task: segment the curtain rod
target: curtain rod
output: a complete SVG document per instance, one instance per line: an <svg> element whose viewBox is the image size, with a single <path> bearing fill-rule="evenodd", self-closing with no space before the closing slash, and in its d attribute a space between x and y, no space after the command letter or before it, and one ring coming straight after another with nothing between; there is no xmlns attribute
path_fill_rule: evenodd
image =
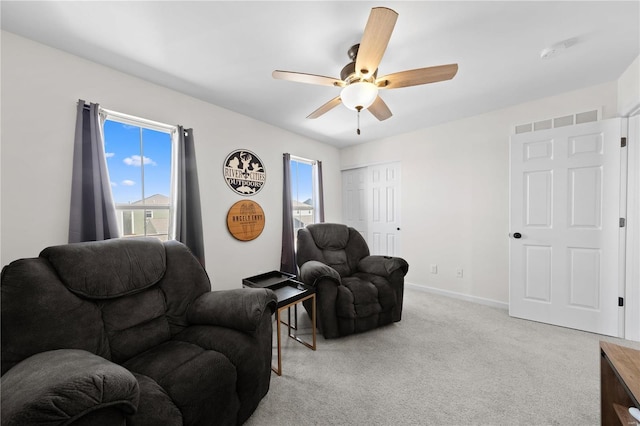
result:
<svg viewBox="0 0 640 426"><path fill-rule="evenodd" d="M115 119L115 121L123 122L127 124L138 126L142 124L146 127L157 129L157 130L170 132L177 131L178 127L177 125L172 125L155 121L134 116L111 110L99 106L99 112L105 115L106 117ZM85 102L85 109L89 106Z"/></svg>
<svg viewBox="0 0 640 426"><path fill-rule="evenodd" d="M290 154L290 158L297 161L302 162L313 164L314 164L319 160L314 160L301 157Z"/></svg>

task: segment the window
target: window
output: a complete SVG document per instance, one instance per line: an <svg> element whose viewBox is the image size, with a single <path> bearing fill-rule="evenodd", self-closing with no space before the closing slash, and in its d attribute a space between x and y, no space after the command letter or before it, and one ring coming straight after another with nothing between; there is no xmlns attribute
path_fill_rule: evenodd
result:
<svg viewBox="0 0 640 426"><path fill-rule="evenodd" d="M315 168L315 161L295 157L291 156L290 166L291 168L291 188L292 210L294 232L294 236L297 236L297 231L305 226L316 222L315 215L317 204L316 196L317 190L317 182Z"/></svg>
<svg viewBox="0 0 640 426"><path fill-rule="evenodd" d="M169 238L169 220L171 203L172 139L173 126L168 126L114 113L107 113L104 125L105 152L113 196L115 204L120 235L124 237L137 236L154 236L164 241Z"/></svg>

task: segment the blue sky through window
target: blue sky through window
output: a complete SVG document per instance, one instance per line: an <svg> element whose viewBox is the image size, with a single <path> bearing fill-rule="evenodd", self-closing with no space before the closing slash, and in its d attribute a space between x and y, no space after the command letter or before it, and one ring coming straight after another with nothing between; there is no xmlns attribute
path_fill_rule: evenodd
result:
<svg viewBox="0 0 640 426"><path fill-rule="evenodd" d="M132 203L148 197L157 194L170 196L171 159L171 135L164 132L143 128L139 127L108 120L104 124L105 150L110 177L112 191L115 203ZM144 166L144 189L143 187L142 170ZM142 152L140 140L142 132Z"/></svg>
<svg viewBox="0 0 640 426"><path fill-rule="evenodd" d="M292 200L298 201L302 203L312 198L313 178L313 169L311 164L294 160L291 160L291 174L292 196Z"/></svg>

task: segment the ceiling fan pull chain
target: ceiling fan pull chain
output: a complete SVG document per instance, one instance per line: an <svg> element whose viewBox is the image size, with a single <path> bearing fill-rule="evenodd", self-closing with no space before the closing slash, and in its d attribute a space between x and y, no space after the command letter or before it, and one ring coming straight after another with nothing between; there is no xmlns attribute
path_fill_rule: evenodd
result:
<svg viewBox="0 0 640 426"><path fill-rule="evenodd" d="M362 108L363 107L357 107L357 135L360 135L360 112Z"/></svg>

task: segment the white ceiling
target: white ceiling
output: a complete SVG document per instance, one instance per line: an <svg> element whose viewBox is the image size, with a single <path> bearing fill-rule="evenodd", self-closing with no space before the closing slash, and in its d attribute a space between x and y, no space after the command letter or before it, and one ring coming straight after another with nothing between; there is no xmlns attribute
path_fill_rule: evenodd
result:
<svg viewBox="0 0 640 426"><path fill-rule="evenodd" d="M363 1L334 2L326 1L194 1L130 1L86 2L62 1L26 2L2 0L1 5L2 29L74 54L316 140L343 147L395 135L543 97L617 79L640 53L640 1L555 1L551 2L447 1L388 1L381 4ZM379 71L379 75L417 68L458 62L460 71L452 81L380 92L394 116L380 123L368 111L361 114L361 136L356 135L356 113L340 105L316 120L304 118L322 104L339 94L339 88L303 84L273 79L270 74L277 69L337 77L348 61L347 49L360 41L371 7L386 5L400 14ZM540 60L540 53L545 47L571 39L571 46L550 59Z"/></svg>

